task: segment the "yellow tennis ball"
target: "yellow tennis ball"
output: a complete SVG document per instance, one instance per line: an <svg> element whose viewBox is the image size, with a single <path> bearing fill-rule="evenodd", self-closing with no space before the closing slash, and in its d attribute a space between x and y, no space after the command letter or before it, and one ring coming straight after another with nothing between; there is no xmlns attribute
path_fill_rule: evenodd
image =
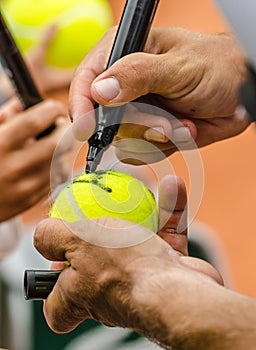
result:
<svg viewBox="0 0 256 350"><path fill-rule="evenodd" d="M74 179L72 183L68 185L60 192L51 209L50 214L51 217L60 218L66 221L71 222L77 221L85 218L90 219L102 217L108 217L119 218L130 221L143 226L154 232L158 232L158 210L155 199L151 191L140 181L129 175L114 171L110 170L106 171L99 171L92 173L85 173Z"/></svg>
<svg viewBox="0 0 256 350"><path fill-rule="evenodd" d="M46 55L46 60L47 64L58 67L74 67L78 65L83 58L103 35L112 24L112 11L107 0L4 0L2 7L5 16L18 46L23 53L35 46L40 42L47 27L53 24L57 26L56 33L50 45Z"/></svg>

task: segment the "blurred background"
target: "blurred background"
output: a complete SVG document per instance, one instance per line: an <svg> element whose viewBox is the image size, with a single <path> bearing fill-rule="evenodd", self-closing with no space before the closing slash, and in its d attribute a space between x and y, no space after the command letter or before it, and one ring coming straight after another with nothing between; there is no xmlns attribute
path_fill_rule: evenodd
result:
<svg viewBox="0 0 256 350"><path fill-rule="evenodd" d="M249 129L241 135L206 147L200 150L204 169L204 190L202 199L191 227L194 235L202 241L207 250L212 249L211 253L213 261L216 257L217 265L222 266L229 286L242 293L256 297L256 278L251 274L251 270L255 263L256 232L254 227L256 188L254 181L256 177L256 169L254 153L254 148L256 135L255 126L251 125ZM227 24L213 2L209 0L180 0L176 2L172 0L161 0L156 15L153 26L158 27L181 27L206 33L218 33L230 30ZM60 338L48 333L46 338L35 331L46 327L43 320L38 315L42 307L41 302L34 304L33 309L28 310L27 302L22 301L22 310L28 315L21 315L25 319L29 317L33 343L31 350L50 349L47 344L53 344L53 350L64 349L64 345L56 345ZM17 350L30 349L24 342L23 330L21 324L17 334L17 323L14 316L8 316L8 322L2 319L2 338L7 340L2 342L4 346L13 346L9 349ZM31 245L31 233L35 223L47 214L48 206L44 200L21 216L25 236L27 233ZM170 157L171 164L176 174L184 179L189 189L190 183L189 172L181 154L176 154ZM107 27L113 24L118 24L126 0L109 0L110 17ZM45 95L60 99L67 107L68 85L63 86L45 91ZM8 284L2 287L10 294L14 291ZM11 258L4 266L4 270L13 262ZM152 345L147 344L144 349L150 349ZM92 328L97 327L97 323L91 323ZM6 312L5 299L2 308ZM93 350L101 347L86 347ZM85 162L82 156L78 162ZM16 331L15 336L12 334L14 327ZM16 341L9 342L14 336ZM134 333L131 338L137 339ZM141 344L138 349L144 350ZM12 322L12 328L7 327ZM27 309L24 311L24 304ZM81 349L77 347L73 349Z"/></svg>

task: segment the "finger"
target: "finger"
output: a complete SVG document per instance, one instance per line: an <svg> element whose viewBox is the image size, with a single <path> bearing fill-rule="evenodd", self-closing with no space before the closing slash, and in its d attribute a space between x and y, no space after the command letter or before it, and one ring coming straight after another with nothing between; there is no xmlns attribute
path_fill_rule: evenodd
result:
<svg viewBox="0 0 256 350"><path fill-rule="evenodd" d="M69 113L71 118L74 122L74 135L80 140L84 140L89 138L95 129L95 122L94 113L89 113L93 111L95 102L91 94L91 84L96 77L104 71L110 51L116 32L116 28L113 28L105 34L105 35L83 60L76 70L70 87L69 100Z"/></svg>
<svg viewBox="0 0 256 350"><path fill-rule="evenodd" d="M1 221L3 221L3 217L2 215L5 215L4 221L5 220L9 219L18 214L20 214L31 207L36 204L42 199L49 193L49 182L48 180L45 184L41 179L39 184L38 181L35 187L30 181L28 190L26 193L26 189L22 189L22 192L20 193L17 192L12 198L12 200L10 203L11 207L5 212L6 208L6 205L5 207L1 212ZM34 186L34 190L33 192L33 188Z"/></svg>
<svg viewBox="0 0 256 350"><path fill-rule="evenodd" d="M9 219L21 213L37 203L40 200L49 192L49 180L47 184L43 183L40 177L40 183L33 189L33 184L29 183L29 188L27 193L23 186L20 193L14 189L16 188L12 189L13 194L10 199L10 192L6 194L9 198L5 200L4 206L0 205L0 221L4 221ZM5 193L2 190L2 197L5 197Z"/></svg>
<svg viewBox="0 0 256 350"><path fill-rule="evenodd" d="M35 231L34 240L34 244L36 248L46 259L58 261L74 261L74 267L70 266L62 271L52 291L45 302L44 309L45 316L49 327L56 332L63 333L70 331L86 318L86 311L81 293L87 296L86 286L79 292L81 285L80 277L81 273L81 259L87 259L86 251L82 250L82 254L79 258L79 249L82 245L80 240L73 235L67 226L67 223L57 219L46 219L38 224ZM89 253L88 259L90 267L95 262ZM89 294L93 294L93 290L89 289ZM83 271L86 277L87 271ZM85 229L83 224L83 231ZM85 278L83 275L81 278Z"/></svg>
<svg viewBox="0 0 256 350"><path fill-rule="evenodd" d="M129 141L123 142L117 142L113 144L117 147L116 153L117 157L124 162L129 162L135 164L140 164L139 160L143 163L151 163L162 159L172 154L178 149L188 148L191 143L195 144L194 140L196 137L196 128L193 122L187 119L179 120L169 113L147 104L137 103L129 103L126 108L123 119L117 134L115 141L130 139ZM138 140L144 140L144 143L140 142L140 146L138 148ZM151 142L151 146L146 142Z"/></svg>
<svg viewBox="0 0 256 350"><path fill-rule="evenodd" d="M40 61L44 61L44 59L45 57L50 44L51 44L52 40L53 40L57 30L58 29L56 25L50 25L45 31L39 43L35 49L34 54L35 55L39 58Z"/></svg>
<svg viewBox="0 0 256 350"><path fill-rule="evenodd" d="M135 53L124 57L115 63L107 70L96 78L92 83L91 92L92 98L100 104L105 105L115 105L132 101L151 92L157 93L156 82L156 77L159 63L157 56L143 53Z"/></svg>
<svg viewBox="0 0 256 350"><path fill-rule="evenodd" d="M183 69L186 62L177 55L170 53L170 48L177 43L177 39L180 35L173 31L167 31L167 33L162 31L154 30L150 36L144 52L130 54L120 59L93 81L91 89L91 93L94 100L103 105L113 105L132 101L150 93L157 94L167 98L174 99L179 96L180 80L182 76L180 72ZM165 39L167 47L166 48L162 36L166 37ZM159 35L161 35L161 43L159 43Z"/></svg>
<svg viewBox="0 0 256 350"><path fill-rule="evenodd" d="M0 117L1 121L5 122L12 118L13 117L18 115L16 114L22 111L22 106L18 99L15 97L9 100L0 107Z"/></svg>
<svg viewBox="0 0 256 350"><path fill-rule="evenodd" d="M29 53L26 58L26 60L30 68L32 73L36 75L36 71L37 69L41 69L44 64L46 55L50 45L55 35L57 30L57 26L55 25L50 25L44 32L38 43L34 48L27 53Z"/></svg>
<svg viewBox="0 0 256 350"><path fill-rule="evenodd" d="M177 251L184 255L188 255L188 250L187 243L188 245L187 232L187 199L186 188L184 182L180 178L173 175L168 175L161 180L159 188L159 207L160 225L160 229L158 235L162 238Z"/></svg>
<svg viewBox="0 0 256 350"><path fill-rule="evenodd" d="M59 140L59 136L57 132L53 132L52 134L43 138L38 141L32 142L25 147L12 153L11 157L11 161L6 164L5 172L17 177L17 178L22 177L28 174L34 173L38 171L42 172L47 171L49 176L50 168L55 150L57 145L57 141ZM55 158L55 162L58 160L61 154L61 147L58 148L58 153Z"/></svg>
<svg viewBox="0 0 256 350"><path fill-rule="evenodd" d="M67 268L68 268L69 264L66 262L53 262L51 265L51 270L63 270Z"/></svg>
<svg viewBox="0 0 256 350"><path fill-rule="evenodd" d="M54 261L64 261L68 260L66 256L67 249L72 245L72 242L75 242L76 238L71 232L66 223L59 219L54 219L52 218L50 219L43 220L37 224L34 236L34 246L46 259Z"/></svg>
<svg viewBox="0 0 256 350"><path fill-rule="evenodd" d="M51 69L50 67L47 67L47 79L45 79L44 84L44 90L49 92L51 94L53 90L57 90L61 89L66 88L69 86L74 74L74 69L72 68L59 69L55 68Z"/></svg>
<svg viewBox="0 0 256 350"><path fill-rule="evenodd" d="M57 27L56 25L50 25L44 32L37 45L30 50L29 51L26 60L32 74L39 88L43 86L44 90L48 90L43 85L50 85L49 80L55 79L50 76L46 77L46 64L45 59L46 61L46 55L50 45L56 33Z"/></svg>
<svg viewBox="0 0 256 350"><path fill-rule="evenodd" d="M171 140L172 135L172 131L171 119L175 119L170 114L167 118L167 112L161 111L163 116L159 115L160 110L152 106L145 104L135 103L131 103L126 106L124 116L120 125L118 132L118 137L121 138L127 138L127 137L139 139L144 139L150 141L162 143L166 143ZM152 134L150 132L152 128Z"/></svg>
<svg viewBox="0 0 256 350"><path fill-rule="evenodd" d="M63 106L58 102L51 100L46 100L40 103L21 113L19 117L9 121L11 122L2 125L0 131L1 135L0 139L1 149L7 150L20 148L26 140L37 135L46 129L55 122L57 118L65 116L66 112Z"/></svg>
<svg viewBox="0 0 256 350"><path fill-rule="evenodd" d="M80 303L75 296L80 293L75 293L79 287L79 273L72 268L73 267L69 267L62 271L56 284L46 300L44 304L44 314L47 322L50 328L54 331L58 333L65 333L70 331L78 326L81 322L87 318L86 311L82 304L79 308Z"/></svg>
<svg viewBox="0 0 256 350"><path fill-rule="evenodd" d="M163 159L165 156L165 151L169 151L171 149L176 150L176 147L170 141L172 133L172 126L169 120L166 118L156 115L148 114L155 108L145 105L147 110L140 112L133 104L129 104L125 111L124 117L120 125L118 133L113 144L114 145L117 158L123 162L126 162L134 164L138 164L149 163Z"/></svg>
<svg viewBox="0 0 256 350"><path fill-rule="evenodd" d="M97 77L104 71L114 40L117 31L117 27L114 27L109 30L99 42L84 59L76 70L73 80L71 84L69 101L70 115L74 120L77 120L92 109L95 101L91 93L91 85L93 81L95 82L99 80ZM155 50L155 35L151 34L150 36L151 40L148 39L147 50ZM103 79L110 74L107 73L100 76ZM126 60L122 66L126 70ZM145 63L142 59L143 71Z"/></svg>
<svg viewBox="0 0 256 350"><path fill-rule="evenodd" d="M222 140L238 135L246 129L250 123L250 120L248 116L245 111L240 114L239 112L234 114L235 115L228 116L224 118L213 118L205 120L199 119L194 119L192 120L197 130L196 142L199 148L200 147Z"/></svg>

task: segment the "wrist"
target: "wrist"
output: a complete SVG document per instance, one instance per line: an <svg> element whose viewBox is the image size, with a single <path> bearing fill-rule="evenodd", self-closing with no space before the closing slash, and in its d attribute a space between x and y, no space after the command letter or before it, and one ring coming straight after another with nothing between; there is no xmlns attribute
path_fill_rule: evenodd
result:
<svg viewBox="0 0 256 350"><path fill-rule="evenodd" d="M253 327L256 321L256 304L253 299L245 297L220 286L209 278L197 272L185 268L180 265L161 258L152 257L136 261L130 268L132 272L132 291L131 296L133 307L136 311L136 325L132 325L133 329L143 334L147 337L158 341L162 347L182 350L227 349L233 349L235 344L236 349L254 349L256 338L256 333ZM243 315L243 320L241 323L241 315ZM247 309L248 313L244 314Z"/></svg>

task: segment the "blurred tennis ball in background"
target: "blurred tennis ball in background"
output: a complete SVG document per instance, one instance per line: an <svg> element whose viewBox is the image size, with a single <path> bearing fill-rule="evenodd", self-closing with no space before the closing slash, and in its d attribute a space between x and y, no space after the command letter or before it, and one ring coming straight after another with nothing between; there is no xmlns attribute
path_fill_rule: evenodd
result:
<svg viewBox="0 0 256 350"><path fill-rule="evenodd" d="M1 8L16 42L22 53L26 52L34 46L39 44L47 28L52 24L56 25L57 29L46 56L46 63L52 66L64 68L69 68L77 66L83 58L111 26L113 21L112 12L111 8L107 0L4 0Z"/></svg>
<svg viewBox="0 0 256 350"><path fill-rule="evenodd" d="M142 182L129 175L119 172L110 170L106 171L99 171L91 173L85 173L74 179L72 183L66 186L58 195L51 209L50 214L51 217L60 218L66 221L71 222L77 221L83 219L91 219L103 217L107 217L120 218L143 226L156 233L158 230L158 208L153 194Z"/></svg>

